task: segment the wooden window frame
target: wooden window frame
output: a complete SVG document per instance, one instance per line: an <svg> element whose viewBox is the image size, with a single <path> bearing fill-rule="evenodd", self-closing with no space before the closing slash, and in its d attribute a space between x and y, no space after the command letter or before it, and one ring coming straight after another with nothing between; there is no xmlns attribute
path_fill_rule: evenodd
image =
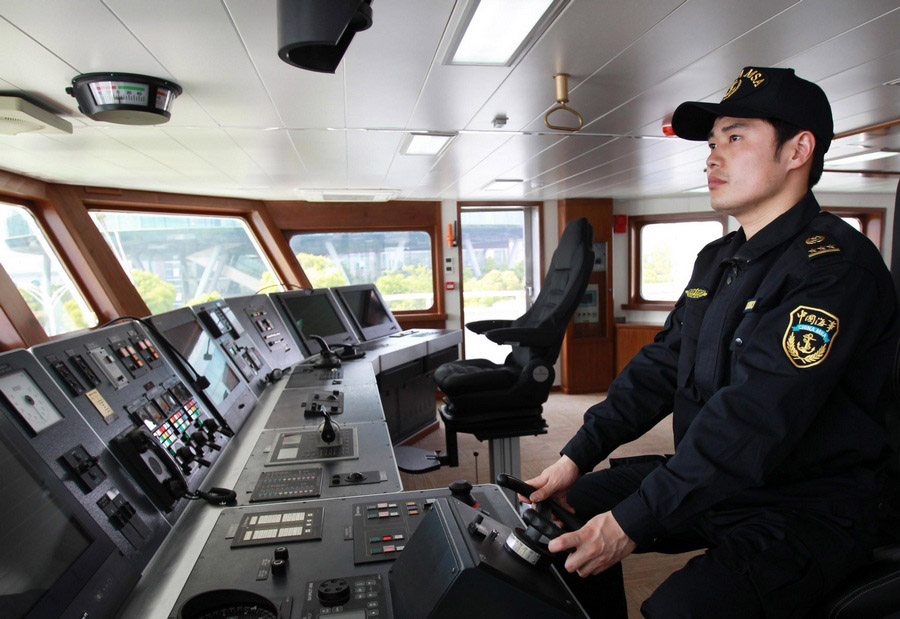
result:
<svg viewBox="0 0 900 619"><path fill-rule="evenodd" d="M392 226L388 227L366 228L349 228L343 227L327 229L284 231L289 244L294 237L316 234L348 234L390 232L423 232L427 234L431 243L432 284L433 288L433 303L431 307L419 310L396 310L391 312L399 319L414 320L419 317L427 317L426 320L446 320L446 314L443 309L442 278L440 278L440 259L437 255L440 251L440 239L436 238L434 227L425 227Z"/></svg>
<svg viewBox="0 0 900 619"><path fill-rule="evenodd" d="M870 239L881 252L883 243L884 222L887 209L881 208L851 207L841 207L821 206L822 210L829 212L839 217L850 217L858 219L861 223L862 233Z"/></svg>
<svg viewBox="0 0 900 619"><path fill-rule="evenodd" d="M644 299L640 293L641 270L640 265L641 248L640 243L641 232L644 227L652 224L694 222L719 221L723 228L723 236L727 231L728 219L727 215L715 212L703 212L675 213L651 215L629 216L627 229L628 239L628 302L622 305L623 310L644 310L671 311L676 301L656 301Z"/></svg>

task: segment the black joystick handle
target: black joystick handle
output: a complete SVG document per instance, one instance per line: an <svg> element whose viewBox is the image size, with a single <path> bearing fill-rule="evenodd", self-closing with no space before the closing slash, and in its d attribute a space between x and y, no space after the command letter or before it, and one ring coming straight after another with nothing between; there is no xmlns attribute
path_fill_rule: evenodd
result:
<svg viewBox="0 0 900 619"><path fill-rule="evenodd" d="M548 503L552 514L562 522L566 529L573 531L580 529L584 523L561 505L553 500L547 500L539 504ZM517 478L504 473L497 474L496 481L497 485L507 488L523 496L527 497L534 493L537 489Z"/></svg>
<svg viewBox="0 0 900 619"><path fill-rule="evenodd" d="M321 412L325 419L323 423L320 435L323 442L328 443L334 442L337 436L335 426L329 414L323 410Z"/></svg>
<svg viewBox="0 0 900 619"><path fill-rule="evenodd" d="M472 507L477 507L477 503L471 494L472 487L471 483L465 480L456 480L449 485L449 489L453 497Z"/></svg>
<svg viewBox="0 0 900 619"><path fill-rule="evenodd" d="M558 525L543 516L534 509L529 508L524 513L522 517L527 526L525 533L527 537L536 542L543 536L550 540L563 534L564 532Z"/></svg>

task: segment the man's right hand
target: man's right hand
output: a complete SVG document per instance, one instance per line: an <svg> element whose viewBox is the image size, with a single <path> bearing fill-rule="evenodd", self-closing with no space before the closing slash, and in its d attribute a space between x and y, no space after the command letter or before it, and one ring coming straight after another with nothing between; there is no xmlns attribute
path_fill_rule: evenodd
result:
<svg viewBox="0 0 900 619"><path fill-rule="evenodd" d="M567 456L563 455L558 461L545 469L536 477L524 482L537 489L528 497L519 496L521 500L528 503L534 503L542 501L548 498L554 498L564 506L568 508L565 498L569 489L580 476L578 466Z"/></svg>

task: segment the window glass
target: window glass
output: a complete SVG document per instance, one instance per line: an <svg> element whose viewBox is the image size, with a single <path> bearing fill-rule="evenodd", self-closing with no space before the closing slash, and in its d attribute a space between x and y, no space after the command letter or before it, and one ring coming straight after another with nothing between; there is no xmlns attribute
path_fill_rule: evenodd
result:
<svg viewBox="0 0 900 619"><path fill-rule="evenodd" d="M697 221L689 222L655 223L643 226L640 231L640 294L645 301L675 301L680 296L689 280L697 253L708 243L722 236L724 227L720 221Z"/></svg>
<svg viewBox="0 0 900 619"><path fill-rule="evenodd" d="M861 221L859 217L844 216L840 218L858 231L862 232L862 226Z"/></svg>
<svg viewBox="0 0 900 619"><path fill-rule="evenodd" d="M430 309L434 303L431 236L423 231L389 231L383 232L322 233L295 235L290 241L291 248L314 288L321 288L355 284L374 283L393 311Z"/></svg>
<svg viewBox="0 0 900 619"><path fill-rule="evenodd" d="M92 212L91 216L153 315L184 306L226 297L252 294L262 289L272 293L281 289L270 266L263 256L245 222L239 218L106 212Z"/></svg>
<svg viewBox="0 0 900 619"><path fill-rule="evenodd" d="M63 267L43 232L30 212L22 207L0 203L0 234L2 238L0 245L0 261L22 296L47 334L51 336L97 325L97 319Z"/></svg>

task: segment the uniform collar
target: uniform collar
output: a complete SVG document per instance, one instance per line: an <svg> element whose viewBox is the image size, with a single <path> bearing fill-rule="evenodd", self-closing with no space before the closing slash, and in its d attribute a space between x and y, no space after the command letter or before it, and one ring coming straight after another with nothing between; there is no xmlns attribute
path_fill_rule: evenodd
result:
<svg viewBox="0 0 900 619"><path fill-rule="evenodd" d="M746 241L743 227L738 231L735 240L738 247L733 255L733 259L743 261L752 261L776 246L792 238L801 232L820 211L819 205L811 192L808 193L796 204L756 233L750 240Z"/></svg>

